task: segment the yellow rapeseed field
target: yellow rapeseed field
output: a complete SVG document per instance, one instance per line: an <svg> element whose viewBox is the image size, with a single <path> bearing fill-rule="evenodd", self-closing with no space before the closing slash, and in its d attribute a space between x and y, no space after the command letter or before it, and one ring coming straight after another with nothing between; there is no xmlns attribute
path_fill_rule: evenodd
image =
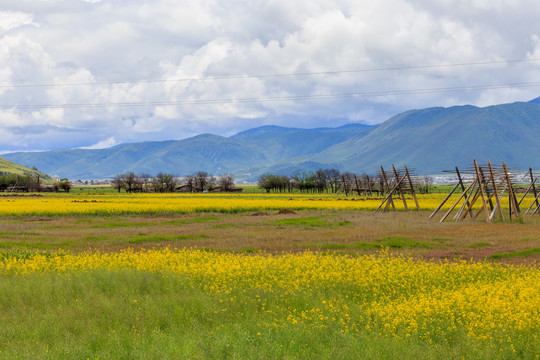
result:
<svg viewBox="0 0 540 360"><path fill-rule="evenodd" d="M214 253L190 249L135 251L130 249L117 253L85 253L75 254L63 252L45 255L35 254L25 259L10 257L0 258L0 274L4 276L24 276L30 274L48 272L76 272L103 269L110 271L129 269L161 273L165 276L179 276L192 286L219 297L224 305L215 311L226 312L229 304L246 301L246 292L255 293L262 312L270 316L263 317L261 326L282 328L301 327L306 329L330 327L344 333L371 331L392 337L413 337L425 340L450 342L459 333L481 342L488 341L508 350L512 350L516 341L537 343L540 330L540 269L533 267L512 267L485 263L453 262L427 263L404 257L388 255L385 251L375 255L354 257L311 253L273 255L262 253L250 256L226 253ZM297 301L304 296L317 298L318 306L301 307Z"/></svg>
<svg viewBox="0 0 540 360"><path fill-rule="evenodd" d="M118 214L177 213L216 212L230 213L246 211L259 211L284 209L299 210L309 209L375 210L380 204L382 200L378 198L356 198L324 194L185 194L149 194L81 195L59 194L46 194L41 197L0 197L0 215L66 215L89 214L101 215ZM434 210L444 198L444 194L419 195L419 202L422 210ZM403 210L404 206L401 199L394 199L397 210ZM414 200L407 198L409 208L415 209ZM445 208L450 207L449 202Z"/></svg>

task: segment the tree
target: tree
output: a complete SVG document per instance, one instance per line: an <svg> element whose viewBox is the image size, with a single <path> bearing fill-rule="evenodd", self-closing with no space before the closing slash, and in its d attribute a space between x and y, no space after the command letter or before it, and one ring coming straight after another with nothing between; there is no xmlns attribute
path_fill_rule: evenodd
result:
<svg viewBox="0 0 540 360"><path fill-rule="evenodd" d="M218 185L221 186L223 191L227 192L231 190L234 186L234 177L232 174L228 174L226 175L220 176L218 179Z"/></svg>
<svg viewBox="0 0 540 360"><path fill-rule="evenodd" d="M268 174L264 174L260 176L258 180L258 187L262 189L266 190L267 193L269 193L273 186L272 185L272 176L274 175Z"/></svg>
<svg viewBox="0 0 540 360"><path fill-rule="evenodd" d="M125 186L124 176L122 175L117 175L112 179L111 183L112 187L118 191L119 192L123 189L124 189L126 185Z"/></svg>
<svg viewBox="0 0 540 360"><path fill-rule="evenodd" d="M139 182L138 179L133 172L128 173L123 175L124 179L125 186L126 192L130 193L137 190L139 186Z"/></svg>
<svg viewBox="0 0 540 360"><path fill-rule="evenodd" d="M258 187L265 190L268 194L271 191L277 191L282 192L287 191L292 192L293 182L288 176L282 175L264 174L259 177L258 183Z"/></svg>
<svg viewBox="0 0 540 360"><path fill-rule="evenodd" d="M334 168L330 169L325 169L324 171L331 188L332 192L337 192L338 190L340 179L340 171Z"/></svg>
<svg viewBox="0 0 540 360"><path fill-rule="evenodd" d="M295 176L292 178L294 179L296 188L300 190L302 192L307 191L305 192L312 191L315 187L315 178L316 178L314 173L310 171L306 172L297 172Z"/></svg>
<svg viewBox="0 0 540 360"><path fill-rule="evenodd" d="M188 186L191 190L193 193L195 189L195 175L193 174L191 175L189 175L184 178L184 184Z"/></svg>
<svg viewBox="0 0 540 360"><path fill-rule="evenodd" d="M142 173L137 176L138 180L137 181L139 187L139 191L144 192L148 192L152 178L149 174L145 173Z"/></svg>
<svg viewBox="0 0 540 360"><path fill-rule="evenodd" d="M319 169L315 172L314 185L315 190L320 193L326 191L328 183L328 179L324 170Z"/></svg>
<svg viewBox="0 0 540 360"><path fill-rule="evenodd" d="M432 177L428 176L424 176L419 185L418 192L427 194L429 193L429 189L432 185L434 181Z"/></svg>
<svg viewBox="0 0 540 360"><path fill-rule="evenodd" d="M203 192L207 190L215 184L215 178L204 171L200 171L195 174L194 175L194 186L197 190L198 191Z"/></svg>
<svg viewBox="0 0 540 360"><path fill-rule="evenodd" d="M153 188L155 192L174 192L175 189L178 182L175 177L171 174L162 173L160 172L151 182Z"/></svg>
<svg viewBox="0 0 540 360"><path fill-rule="evenodd" d="M68 193L69 193L72 186L70 182L66 179L61 179L59 183L58 184L58 188L63 190Z"/></svg>
<svg viewBox="0 0 540 360"><path fill-rule="evenodd" d="M347 196L350 194L355 186L355 176L354 174L349 172L344 172L346 173L341 174L341 187L344 191Z"/></svg>

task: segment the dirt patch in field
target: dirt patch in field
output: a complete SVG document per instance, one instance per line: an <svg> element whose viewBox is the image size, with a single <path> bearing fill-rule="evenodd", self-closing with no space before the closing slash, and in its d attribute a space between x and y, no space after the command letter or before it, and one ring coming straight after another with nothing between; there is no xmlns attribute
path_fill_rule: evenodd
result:
<svg viewBox="0 0 540 360"><path fill-rule="evenodd" d="M264 212L257 212L255 213L254 213L250 216L268 216L268 213Z"/></svg>
<svg viewBox="0 0 540 360"><path fill-rule="evenodd" d="M284 210L280 210L277 214L279 215L288 214L297 214L297 213L291 210L287 209L282 209Z"/></svg>
<svg viewBox="0 0 540 360"><path fill-rule="evenodd" d="M0 197L43 197L43 195L39 194L1 194Z"/></svg>

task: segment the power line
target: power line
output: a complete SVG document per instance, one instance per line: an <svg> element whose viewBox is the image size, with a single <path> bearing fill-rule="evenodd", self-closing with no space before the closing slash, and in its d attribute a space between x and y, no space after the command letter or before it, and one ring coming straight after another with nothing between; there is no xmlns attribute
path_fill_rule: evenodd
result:
<svg viewBox="0 0 540 360"><path fill-rule="evenodd" d="M410 95L451 92L472 91L496 89L515 87L529 87L540 86L540 82L523 82L521 83L515 83L484 85L463 86L440 88L431 88L400 90L365 92L342 93L330 94L296 95L272 97L244 98L231 98L171 101L139 102L96 103L50 104L31 104L27 105L23 104L16 104L12 105L4 104L0 104L0 108L36 109L47 108L59 108L63 109L82 108L130 107L165 106L196 105L210 105L215 104L271 102L286 101L321 100L328 99L355 98L381 96Z"/></svg>
<svg viewBox="0 0 540 360"><path fill-rule="evenodd" d="M26 84L4 85L0 84L0 88L8 88L55 87L78 86L108 86L112 85L135 84L161 83L174 82L209 81L236 79L263 78L293 77L298 76L327 75L354 73L391 71L427 69L469 66L475 66L529 62L540 61L540 58L534 58L532 59L524 59L502 60L446 64L426 65L377 68L341 70L330 71L268 74L250 75L237 75L195 78L162 79L148 80L128 81L106 82L65 83L53 84Z"/></svg>

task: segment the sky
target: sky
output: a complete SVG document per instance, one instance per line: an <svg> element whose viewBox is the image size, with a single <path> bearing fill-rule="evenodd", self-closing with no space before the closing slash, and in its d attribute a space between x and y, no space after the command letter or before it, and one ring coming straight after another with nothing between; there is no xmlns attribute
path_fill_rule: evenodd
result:
<svg viewBox="0 0 540 360"><path fill-rule="evenodd" d="M266 125L308 128L340 126L349 123L377 124L403 111L436 106L448 107L467 104L482 106L529 100L540 96L540 2L533 0L254 0L152 0L0 0L0 152L52 150L62 148L104 148L127 142L174 140L206 133L229 136L246 129Z"/></svg>

